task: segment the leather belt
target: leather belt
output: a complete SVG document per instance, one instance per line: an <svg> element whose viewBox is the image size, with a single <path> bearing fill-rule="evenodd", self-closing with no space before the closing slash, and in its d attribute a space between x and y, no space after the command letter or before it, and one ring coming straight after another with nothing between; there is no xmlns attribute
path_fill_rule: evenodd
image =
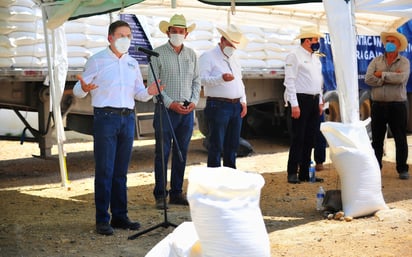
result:
<svg viewBox="0 0 412 257"><path fill-rule="evenodd" d="M239 103L240 99L241 98L229 99L231 98L215 97L207 97L207 100L216 101L226 102L231 103Z"/></svg>
<svg viewBox="0 0 412 257"><path fill-rule="evenodd" d="M114 113L123 116L127 116L135 112L134 111L133 109L124 108L106 107L98 108L100 107L95 107L96 110L100 110L106 112Z"/></svg>
<svg viewBox="0 0 412 257"><path fill-rule="evenodd" d="M312 94L297 93L298 98L299 97L308 98L315 99L319 99L320 94L310 95Z"/></svg>

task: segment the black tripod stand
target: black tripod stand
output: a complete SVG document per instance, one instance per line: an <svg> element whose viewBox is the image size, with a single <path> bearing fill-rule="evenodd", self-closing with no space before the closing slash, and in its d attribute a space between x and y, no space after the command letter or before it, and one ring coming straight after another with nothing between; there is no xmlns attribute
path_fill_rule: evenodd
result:
<svg viewBox="0 0 412 257"><path fill-rule="evenodd" d="M169 222L167 216L166 190L167 180L167 173L164 155L164 146L163 123L163 111L167 118L171 131L175 146L176 146L180 161L183 161L182 152L181 154L180 148L177 141L176 136L172 128L172 124L166 108L164 104L163 98L160 93L156 96L157 102L157 107L159 111L161 142L162 166L163 186L164 190L163 195L163 205L164 221L154 226L128 237L129 240L135 239L141 235L145 234L160 227L168 228L169 226L176 227L178 226ZM148 54L149 63L152 74L159 93L160 91L160 87L158 81L154 72L152 64L150 59L150 55L159 56L159 54L155 52L149 51L142 51Z"/></svg>

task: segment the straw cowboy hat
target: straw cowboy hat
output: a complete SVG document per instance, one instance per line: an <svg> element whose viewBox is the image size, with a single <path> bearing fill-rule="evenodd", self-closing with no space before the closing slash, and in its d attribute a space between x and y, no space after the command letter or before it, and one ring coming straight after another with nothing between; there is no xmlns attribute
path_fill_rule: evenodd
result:
<svg viewBox="0 0 412 257"><path fill-rule="evenodd" d="M191 24L190 26L187 26L185 17L182 15L175 14L175 15L171 17L170 22L165 21L161 21L159 25L159 29L164 33L166 33L167 32L169 27L177 27L186 28L188 33L189 33L194 30L196 26L195 24Z"/></svg>
<svg viewBox="0 0 412 257"><path fill-rule="evenodd" d="M381 41L386 47L386 39L388 36L392 36L397 38L400 42L400 46L398 50L399 51L403 51L407 48L408 42L406 37L402 34L396 31L393 31L389 32L382 32L380 36L381 37Z"/></svg>
<svg viewBox="0 0 412 257"><path fill-rule="evenodd" d="M301 27L300 32L300 34L294 39L311 38L323 38L324 36L318 30L317 26L309 25L311 26L307 26Z"/></svg>
<svg viewBox="0 0 412 257"><path fill-rule="evenodd" d="M233 25L230 25L225 32L223 29L217 28L218 32L227 40L234 46L239 49L241 49L245 47L248 42L247 38Z"/></svg>

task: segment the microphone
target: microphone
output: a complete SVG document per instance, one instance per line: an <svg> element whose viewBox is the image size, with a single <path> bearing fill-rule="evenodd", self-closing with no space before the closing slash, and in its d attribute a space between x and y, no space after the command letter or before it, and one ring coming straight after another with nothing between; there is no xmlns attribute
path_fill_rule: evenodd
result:
<svg viewBox="0 0 412 257"><path fill-rule="evenodd" d="M137 51L140 51L150 56L152 56L159 57L159 53L148 49L142 47L138 47L136 46Z"/></svg>

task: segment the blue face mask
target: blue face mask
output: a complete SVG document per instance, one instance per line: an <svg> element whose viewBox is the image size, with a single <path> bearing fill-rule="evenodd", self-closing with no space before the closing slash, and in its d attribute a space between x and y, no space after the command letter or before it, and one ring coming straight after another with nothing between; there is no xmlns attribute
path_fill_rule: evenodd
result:
<svg viewBox="0 0 412 257"><path fill-rule="evenodd" d="M390 42L388 42L387 44L386 42L385 48L386 52L391 53L396 51L396 45Z"/></svg>
<svg viewBox="0 0 412 257"><path fill-rule="evenodd" d="M314 52L318 51L320 47L320 43L318 42L316 43L312 43L311 46L311 50Z"/></svg>

